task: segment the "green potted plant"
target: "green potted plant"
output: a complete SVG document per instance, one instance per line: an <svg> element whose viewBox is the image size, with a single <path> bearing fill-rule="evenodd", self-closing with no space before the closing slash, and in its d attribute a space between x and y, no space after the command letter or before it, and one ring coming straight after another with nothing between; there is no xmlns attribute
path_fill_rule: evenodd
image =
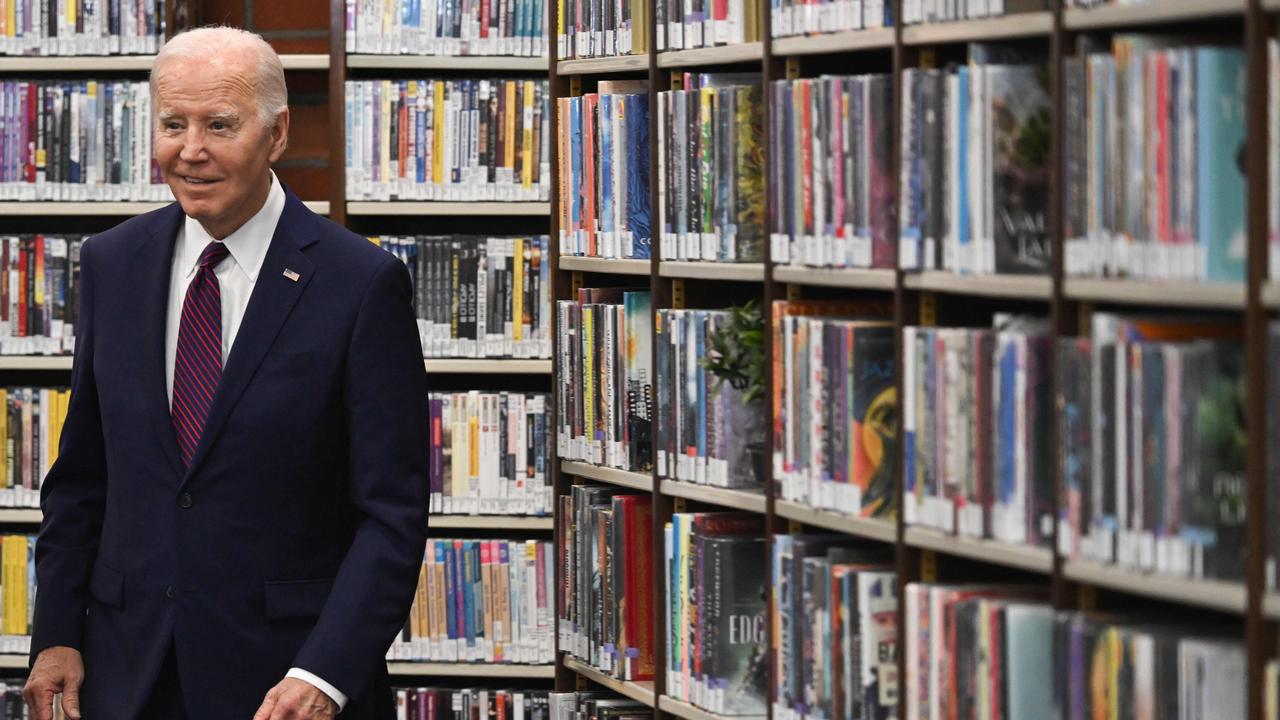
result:
<svg viewBox="0 0 1280 720"><path fill-rule="evenodd" d="M729 417L726 429L732 441L729 460L730 482L734 485L752 485L763 486L766 475L766 421L765 404L766 394L765 322L759 301L751 300L739 306L732 306L709 334L706 354L698 363L717 379L713 388L715 393L728 393L727 404Z"/></svg>

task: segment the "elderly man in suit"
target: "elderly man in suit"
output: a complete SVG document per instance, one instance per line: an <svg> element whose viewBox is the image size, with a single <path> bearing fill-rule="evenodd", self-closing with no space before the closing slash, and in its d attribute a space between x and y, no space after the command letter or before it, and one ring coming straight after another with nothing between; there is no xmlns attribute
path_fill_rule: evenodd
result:
<svg viewBox="0 0 1280 720"><path fill-rule="evenodd" d="M425 378L406 267L392 255L308 210L270 170L287 146L289 114L281 60L259 36L229 28L206 28L177 35L159 53L151 76L156 156L178 203L132 219L88 241L83 248L81 306L70 405L57 460L43 486L31 672L24 696L38 718L49 718L58 692L68 717L218 720L393 716L384 654L410 606L426 537L427 408Z"/></svg>

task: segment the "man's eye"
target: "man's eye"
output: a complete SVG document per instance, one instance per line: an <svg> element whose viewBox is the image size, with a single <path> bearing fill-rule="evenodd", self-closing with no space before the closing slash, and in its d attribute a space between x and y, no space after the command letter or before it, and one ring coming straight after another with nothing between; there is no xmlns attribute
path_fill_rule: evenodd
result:
<svg viewBox="0 0 1280 720"><path fill-rule="evenodd" d="M226 130L228 126L223 122L215 122L211 124L211 129L218 131Z"/></svg>

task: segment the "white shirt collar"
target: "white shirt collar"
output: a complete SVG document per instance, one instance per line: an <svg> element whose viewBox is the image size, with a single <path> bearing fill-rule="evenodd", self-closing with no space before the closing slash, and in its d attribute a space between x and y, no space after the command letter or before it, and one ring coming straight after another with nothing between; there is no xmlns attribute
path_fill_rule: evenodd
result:
<svg viewBox="0 0 1280 720"><path fill-rule="evenodd" d="M271 185L268 196L262 208L238 229L223 240L232 259L248 277L251 282L255 282L259 273L285 205L286 196L274 172L271 171ZM198 221L187 216L184 223L184 239L178 251L182 254L182 268L189 279L196 270L200 255L208 244L215 241Z"/></svg>

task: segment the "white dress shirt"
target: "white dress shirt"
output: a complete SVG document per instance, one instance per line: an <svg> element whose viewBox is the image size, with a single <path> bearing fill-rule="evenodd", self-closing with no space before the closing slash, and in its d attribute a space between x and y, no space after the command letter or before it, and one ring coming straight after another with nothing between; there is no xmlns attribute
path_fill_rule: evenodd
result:
<svg viewBox="0 0 1280 720"><path fill-rule="evenodd" d="M242 226L222 241L230 255L213 269L220 286L222 312L222 361L225 365L286 201L281 185L272 173L271 187L264 206ZM177 235L173 256L167 318L165 351L166 385L170 404L172 399L178 337L183 307L187 290L198 269L198 260L205 247L214 240L197 220L187 216ZM300 668L291 668L285 676L306 681L333 699L341 712L347 701L345 694L316 675Z"/></svg>

